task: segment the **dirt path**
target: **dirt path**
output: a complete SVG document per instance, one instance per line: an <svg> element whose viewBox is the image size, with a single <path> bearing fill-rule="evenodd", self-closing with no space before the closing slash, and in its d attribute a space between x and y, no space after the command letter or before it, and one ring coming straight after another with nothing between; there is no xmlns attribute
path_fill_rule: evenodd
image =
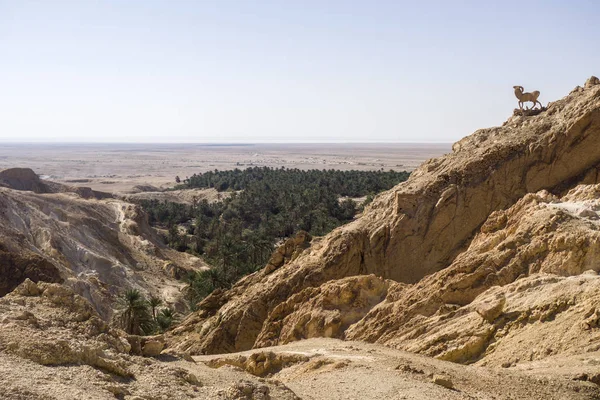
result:
<svg viewBox="0 0 600 400"><path fill-rule="evenodd" d="M333 339L311 339L286 345L227 355L205 356L194 357L199 365L225 363L220 369L241 371L241 368L229 365L239 363L240 357L262 352L272 352L276 355L305 356L309 361L299 361L279 371L266 375L266 382L280 381L302 399L311 400L339 399L356 400L371 399L375 400L406 399L429 400L438 399L600 399L600 390L594 383L575 380L548 365L544 368L539 366L530 372L525 369L499 369L461 365L437 360L380 346L358 342L346 342ZM449 389L433 382L438 375L451 381L454 389Z"/></svg>

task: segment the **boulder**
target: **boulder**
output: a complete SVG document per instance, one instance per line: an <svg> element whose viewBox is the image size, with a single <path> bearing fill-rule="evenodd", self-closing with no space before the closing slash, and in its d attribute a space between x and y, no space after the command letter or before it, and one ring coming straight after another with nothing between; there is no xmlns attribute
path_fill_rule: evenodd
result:
<svg viewBox="0 0 600 400"><path fill-rule="evenodd" d="M164 343L156 340L148 340L144 342L142 349L142 355L146 357L154 357L159 356L164 347Z"/></svg>
<svg viewBox="0 0 600 400"><path fill-rule="evenodd" d="M488 322L492 322L501 315L503 309L506 302L506 298L503 293L499 293L499 294L489 299L489 300L478 303L476 307L476 311L482 318Z"/></svg>
<svg viewBox="0 0 600 400"><path fill-rule="evenodd" d="M28 278L26 278L24 282L20 285L16 289L18 293L24 296L37 296L41 294L41 291L37 284L32 281Z"/></svg>
<svg viewBox="0 0 600 400"><path fill-rule="evenodd" d="M431 381L437 385L444 387L448 389L453 389L453 383L449 377L441 375L434 375Z"/></svg>
<svg viewBox="0 0 600 400"><path fill-rule="evenodd" d="M584 87L588 89L594 87L592 86L600 85L600 79L595 76L591 76L585 83Z"/></svg>

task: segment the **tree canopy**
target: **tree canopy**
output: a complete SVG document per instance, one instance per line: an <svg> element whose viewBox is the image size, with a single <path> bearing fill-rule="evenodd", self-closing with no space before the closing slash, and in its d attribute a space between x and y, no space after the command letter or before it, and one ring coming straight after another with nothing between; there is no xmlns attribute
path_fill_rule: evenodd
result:
<svg viewBox="0 0 600 400"><path fill-rule="evenodd" d="M188 205L156 200L144 200L140 202L148 213L150 223L167 230L167 242L173 248L203 256L213 267L211 274L203 273L194 274L195 282L189 282L200 298L217 288L228 287L241 277L258 269L266 264L277 242L302 230L314 236L320 236L353 219L359 208L353 199L340 197L365 197L370 199L378 192L389 189L408 178L409 172L383 171L304 170L279 168L256 167L243 170L210 171L187 178L176 188L214 188L219 191L230 191L231 195L215 203L210 203L205 200Z"/></svg>

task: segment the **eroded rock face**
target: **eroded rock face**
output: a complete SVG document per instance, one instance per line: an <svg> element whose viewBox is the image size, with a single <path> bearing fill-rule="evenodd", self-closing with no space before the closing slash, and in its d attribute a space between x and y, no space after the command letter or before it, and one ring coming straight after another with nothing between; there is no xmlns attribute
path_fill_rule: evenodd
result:
<svg viewBox="0 0 600 400"><path fill-rule="evenodd" d="M0 171L0 185L18 190L22 190L33 191L37 193L48 193L52 190L45 183L41 181L36 173L29 168L13 168Z"/></svg>
<svg viewBox="0 0 600 400"><path fill-rule="evenodd" d="M5 187L21 191L31 191L39 194L52 193L62 193L67 192L74 193L84 198L89 199L93 198L98 199L109 198L113 198L112 194L93 190L88 187L74 187L50 181L42 180L31 168L12 168L0 171L0 187Z"/></svg>
<svg viewBox="0 0 600 400"><path fill-rule="evenodd" d="M7 251L0 242L0 296L4 296L15 288L20 284L27 279L37 282L41 281L53 283L63 282L63 280L56 266L46 259L34 253L12 253Z"/></svg>
<svg viewBox="0 0 600 400"><path fill-rule="evenodd" d="M0 351L7 352L43 365L86 364L122 376L131 376L119 354L127 354L130 349L128 342L116 331L112 329L102 320L87 301L67 288L58 284L41 283L37 284L27 280L13 292L0 299Z"/></svg>
<svg viewBox="0 0 600 400"><path fill-rule="evenodd" d="M351 325L359 321L374 306L379 303L385 298L390 282L371 275L357 276L329 282L321 286L308 288L292 296L286 301L280 304L270 313L256 342L255 347L264 347L287 343L298 340L316 337L324 337L343 338L345 330Z"/></svg>
<svg viewBox="0 0 600 400"><path fill-rule="evenodd" d="M440 312L429 317L411 321L406 329L400 329L397 335L387 341L389 345L450 361L466 363L476 362L481 365L504 366L513 366L519 363L543 359L555 355L575 355L600 350L596 320L596 305L599 301L600 277L588 274L567 277L545 274L535 274L502 287L494 287L475 299L472 304L450 312ZM486 320L476 311L480 305L490 301L498 295L506 296L506 303L493 321Z"/></svg>
<svg viewBox="0 0 600 400"><path fill-rule="evenodd" d="M265 268L265 272L268 273L272 272L285 264L297 259L304 250L309 247L310 242L312 239L311 235L304 231L300 231L292 238L287 239L284 243L275 250L272 255Z"/></svg>
<svg viewBox="0 0 600 400"><path fill-rule="evenodd" d="M271 272L261 271L242 280L229 291L219 295L218 309L203 310L189 317L170 339L173 346L197 353L214 353L242 350L272 342L283 336L293 341L292 326L313 312L322 313L317 301L303 311L284 305L295 295L323 289L322 285L351 276L371 274L411 285L393 284L388 288L385 302L372 308L361 320L342 330L346 337L401 345L399 326L407 330L421 320L459 311L492 286L509 284L521 276L542 272L570 275L579 273L586 268L596 251L597 235L581 236L596 230L579 225L572 234L554 231L554 227L568 225L571 217L549 205L554 195L559 195L580 182L594 183L600 161L600 86L590 84L551 104L546 112L532 117L513 116L501 127L480 130L456 143L451 154L425 163L411 175L410 179L376 198L360 219L335 230L324 238L313 239L311 246L296 259ZM519 209L534 210L545 223L521 225L502 210L509 209L522 200L512 212L516 215ZM482 338L494 334L482 325L477 334ZM508 232L507 227L523 231L524 237ZM498 310L481 310L491 319ZM480 354L475 343L471 354ZM540 238L547 232L548 245ZM481 231L480 240L472 240ZM589 251L577 250L588 245ZM289 309L278 317L279 310ZM278 323L287 319L290 325ZM267 325L276 321L275 328Z"/></svg>
<svg viewBox="0 0 600 400"><path fill-rule="evenodd" d="M584 284L593 287L599 282L594 271L599 269L600 227L597 214L600 209L600 199L590 200L600 189L600 185L581 185L560 198L545 191L526 195L510 209L492 213L466 251L460 254L448 268L424 278L418 284L403 287L391 285L386 300L375 306L363 319L346 330L346 338L379 342L403 349L458 362L470 362L490 359L488 347L493 343L502 343L505 335L504 326L514 320L545 323L564 311L566 316L580 307L589 308L594 301L585 306L584 296L579 297L573 289L573 281L559 276L586 276ZM525 323L512 324L513 334L525 343L530 340L532 329ZM571 341L573 348L583 351L595 337L577 334L582 340ZM530 344L519 346L515 340L515 352L530 353ZM577 326L584 318L580 315L571 317ZM511 310L514 303L522 303L518 312ZM528 316L546 314L542 319ZM590 269L594 274L581 275ZM591 212L581 215L582 208ZM551 329L561 330L558 324Z"/></svg>
<svg viewBox="0 0 600 400"><path fill-rule="evenodd" d="M20 399L199 399L223 398L222 394L237 378L224 373L216 379L211 375L206 374L207 367L200 368L188 357L172 352L166 357L140 357L142 352L152 356L159 354L163 344L160 336L146 337L134 337L105 323L87 300L61 284L35 283L27 279L12 292L0 299L0 379L2 389L1 398ZM288 396L280 396L282 390L272 384L250 392L257 396L261 393L274 392L277 399L294 399L293 392Z"/></svg>
<svg viewBox="0 0 600 400"><path fill-rule="evenodd" d="M36 281L62 282L89 300L105 320L110 320L115 296L130 288L135 288L155 294L160 294L165 302L183 310L183 303L177 279L188 271L205 266L199 259L173 250L167 247L148 224L146 216L138 206L115 199L85 199L73 192L40 194L25 190L17 190L0 187L0 297L12 290L26 278ZM165 264L172 265L179 273L172 274L164 268Z"/></svg>
<svg viewBox="0 0 600 400"><path fill-rule="evenodd" d="M276 353L267 351L265 352L256 352L249 355L250 356L241 355L234 357L227 357L211 360L206 364L213 368L219 368L225 365L235 366L244 370L253 375L261 377L278 372L282 369L297 363L304 363L309 361L309 356L298 354Z"/></svg>

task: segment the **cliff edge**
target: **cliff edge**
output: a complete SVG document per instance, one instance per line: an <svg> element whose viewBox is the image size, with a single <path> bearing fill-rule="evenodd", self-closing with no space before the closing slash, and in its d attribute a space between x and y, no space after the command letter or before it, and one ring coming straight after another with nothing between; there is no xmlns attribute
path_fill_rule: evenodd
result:
<svg viewBox="0 0 600 400"><path fill-rule="evenodd" d="M263 270L241 280L230 290L213 294L200 303L198 312L191 315L169 338L171 346L197 354L231 352L321 336L376 341L458 361L471 362L481 357L500 328L489 328L479 348L468 355L449 356L451 348L431 350L452 336L439 336L437 342L421 346L408 344L407 335L412 338L426 337L427 323L415 332L405 330L428 318L448 319L447 313L461 314L465 306L478 315L472 302L489 291L518 290L519 280L543 281L543 272L565 277L579 274L586 269L600 270L600 263L590 262L596 250L569 259L565 247L574 250L582 244L576 241L557 242L537 254L544 254L544 261L523 253L517 264L509 263L522 249L522 243L516 239L503 247L487 237L494 232L503 232L508 237L507 229L528 229L533 239L549 217L558 235L564 227L560 209L548 205L554 202L573 202L569 189L597 183L600 164L600 81L592 76L582 88L578 86L565 98L549 104L547 111L536 116L512 116L500 127L479 130L454 144L452 153L425 163L412 174L409 180L378 196L359 219L335 230L323 238L316 238L300 256L275 270ZM539 225L524 227L525 216L535 207L540 208ZM595 234L595 229L577 215L580 220L568 222L577 229ZM505 302L510 305L512 296L505 294ZM547 241L555 237L550 227ZM489 260L482 271L481 259ZM496 310L482 320L491 319Z"/></svg>

